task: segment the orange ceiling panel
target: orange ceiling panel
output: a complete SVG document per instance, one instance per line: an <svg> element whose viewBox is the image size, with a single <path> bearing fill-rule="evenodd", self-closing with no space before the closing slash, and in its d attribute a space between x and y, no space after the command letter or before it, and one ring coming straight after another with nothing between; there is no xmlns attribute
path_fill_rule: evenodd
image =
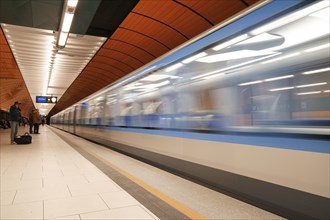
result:
<svg viewBox="0 0 330 220"><path fill-rule="evenodd" d="M112 49L110 50L122 51L129 54L134 54L134 58L135 56L139 61L143 63L147 63L148 61L156 58L155 56L151 54L148 50L144 49L142 46L134 44L131 43L136 41L133 40L135 39L130 39L130 41L125 41L128 38L123 37L125 40L121 40L117 38L109 39L104 47L105 48Z"/></svg>
<svg viewBox="0 0 330 220"><path fill-rule="evenodd" d="M96 56L93 60L93 62L100 63L108 64L110 65L114 65L118 68L122 70L123 72L128 73L134 70L135 68L126 63L122 62L122 61L115 58L108 57L102 56L98 55L100 56Z"/></svg>
<svg viewBox="0 0 330 220"><path fill-rule="evenodd" d="M123 27L127 29L139 31L141 33L145 35L151 36L161 42L169 48L173 48L184 42L188 40L188 38L179 31L175 29L168 25L140 14L132 13L130 13L121 25Z"/></svg>
<svg viewBox="0 0 330 220"><path fill-rule="evenodd" d="M126 74L120 70L117 67L117 69L113 66L108 65L110 64L99 63L95 63L89 65L88 69L85 70L88 71L88 70L94 72L94 74L97 78L99 76L96 74L101 74L100 76L108 78L113 79L120 77L121 77ZM90 75L89 73L88 75Z"/></svg>
<svg viewBox="0 0 330 220"><path fill-rule="evenodd" d="M234 14L239 12L246 8L246 4L243 1L239 0L232 0L228 1L218 0L193 0L195 1L187 0L180 0L176 2L179 2L189 8L196 13L197 13L201 16L206 20L214 25L228 18ZM256 1L250 1L253 2L258 2Z"/></svg>
<svg viewBox="0 0 330 220"><path fill-rule="evenodd" d="M99 51L88 65L73 83L59 101L55 108L51 111L51 115L56 113L61 110L66 108L78 101L139 68L178 46L190 39L245 9L250 5L258 1L256 0L163 0L159 1L147 0L140 0L130 13L126 17L117 29Z"/></svg>
<svg viewBox="0 0 330 220"><path fill-rule="evenodd" d="M23 116L27 116L29 111L34 107L32 101L25 84L21 74L18 68L14 58L11 52L7 42L1 28L0 35L0 109L3 110L9 111L10 107L14 102L18 100L22 102L20 106Z"/></svg>

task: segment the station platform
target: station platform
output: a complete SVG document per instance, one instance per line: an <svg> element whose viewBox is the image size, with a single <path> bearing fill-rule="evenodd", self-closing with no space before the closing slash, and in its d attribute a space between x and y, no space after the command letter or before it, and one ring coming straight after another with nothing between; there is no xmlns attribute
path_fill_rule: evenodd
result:
<svg viewBox="0 0 330 220"><path fill-rule="evenodd" d="M283 219L283 218L195 183L152 166L107 148L49 126L40 126L40 134L32 134L32 144L26 145L10 145L10 129L0 130L1 182L1 220L14 219L69 219L73 220L116 219L248 219ZM18 134L23 134L26 128L20 126Z"/></svg>

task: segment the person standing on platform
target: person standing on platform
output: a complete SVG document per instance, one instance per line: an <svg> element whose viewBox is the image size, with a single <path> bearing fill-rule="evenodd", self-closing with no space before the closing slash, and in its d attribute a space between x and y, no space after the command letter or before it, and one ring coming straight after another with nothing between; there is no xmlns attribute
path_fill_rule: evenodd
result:
<svg viewBox="0 0 330 220"><path fill-rule="evenodd" d="M29 122L29 131L31 135L33 133L33 129L32 131L34 125L33 118L33 114L35 110L33 108L32 110L29 114L29 120L28 118Z"/></svg>
<svg viewBox="0 0 330 220"><path fill-rule="evenodd" d="M17 135L18 130L18 126L21 120L21 113L19 109L19 104L22 104L18 101L16 101L10 108L10 115L9 113L10 119L11 133L10 138L11 144L16 144L16 141L15 143L14 139Z"/></svg>
<svg viewBox="0 0 330 220"><path fill-rule="evenodd" d="M39 134L39 126L41 123L41 117L38 109L35 109L34 113L33 111L33 122L34 130L34 134Z"/></svg>

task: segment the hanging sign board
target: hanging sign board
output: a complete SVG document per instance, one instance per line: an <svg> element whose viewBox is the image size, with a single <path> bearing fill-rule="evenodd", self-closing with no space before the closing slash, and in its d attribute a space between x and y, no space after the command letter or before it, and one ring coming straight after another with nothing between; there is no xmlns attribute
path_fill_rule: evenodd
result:
<svg viewBox="0 0 330 220"><path fill-rule="evenodd" d="M53 96L36 96L36 103L51 103L56 104L57 102L57 97Z"/></svg>

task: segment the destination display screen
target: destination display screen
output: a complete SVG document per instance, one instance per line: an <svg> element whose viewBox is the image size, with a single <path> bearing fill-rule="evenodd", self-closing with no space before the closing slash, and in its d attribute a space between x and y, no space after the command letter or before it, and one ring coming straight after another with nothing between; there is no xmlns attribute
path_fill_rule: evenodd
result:
<svg viewBox="0 0 330 220"><path fill-rule="evenodd" d="M36 96L36 103L55 103L53 104L57 103L57 97L53 96Z"/></svg>

